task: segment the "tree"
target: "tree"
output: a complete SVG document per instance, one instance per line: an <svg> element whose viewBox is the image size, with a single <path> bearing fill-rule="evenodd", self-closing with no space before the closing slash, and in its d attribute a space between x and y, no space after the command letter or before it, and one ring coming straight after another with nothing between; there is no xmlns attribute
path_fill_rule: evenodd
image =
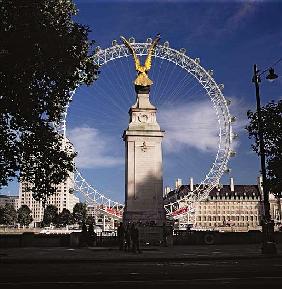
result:
<svg viewBox="0 0 282 289"><path fill-rule="evenodd" d="M7 225L15 225L17 218L17 213L13 205L7 203L4 207L0 207L0 224Z"/></svg>
<svg viewBox="0 0 282 289"><path fill-rule="evenodd" d="M279 100L277 103L273 101L261 108L263 134L265 145L266 166L267 172L268 183L270 190L275 196L279 203L279 207L280 219L281 217L281 208L280 199L282 196L282 100ZM250 121L249 125L245 128L248 130L250 139L254 138L255 142L252 145L253 150L260 156L259 144L258 127L258 119L257 112L248 111L247 115Z"/></svg>
<svg viewBox="0 0 282 289"><path fill-rule="evenodd" d="M4 207L2 206L0 206L0 225L3 225L4 223Z"/></svg>
<svg viewBox="0 0 282 289"><path fill-rule="evenodd" d="M79 224L85 223L86 222L87 214L87 208L86 204L82 203L76 203L73 209L73 213L74 221Z"/></svg>
<svg viewBox="0 0 282 289"><path fill-rule="evenodd" d="M31 217L31 212L30 208L26 205L23 205L18 209L17 214L17 222L22 226L28 226L33 220L32 215Z"/></svg>
<svg viewBox="0 0 282 289"><path fill-rule="evenodd" d="M70 101L72 92L81 84L90 85L97 77L97 66L93 64L92 57L94 53L93 41L88 41L89 28L74 22L73 17L77 11L71 0L55 0L25 1L7 0L1 2L0 33L1 37L0 46L0 188L5 185L14 178L28 183L35 199L45 202L47 197L55 192L55 185L63 181L73 169L73 159L76 154L67 152L62 145L62 136L58 134L57 129L63 118L63 114L66 106Z"/></svg>
<svg viewBox="0 0 282 289"><path fill-rule="evenodd" d="M68 209L64 208L60 214L58 215L57 224L59 226L65 226L71 224L73 220L72 214L71 213Z"/></svg>
<svg viewBox="0 0 282 289"><path fill-rule="evenodd" d="M90 215L88 216L87 216L86 220L86 224L89 225L95 225L95 217Z"/></svg>
<svg viewBox="0 0 282 289"><path fill-rule="evenodd" d="M54 205L47 205L44 211L43 220L43 226L49 226L52 222L52 224L56 224L57 223L58 215L58 208Z"/></svg>

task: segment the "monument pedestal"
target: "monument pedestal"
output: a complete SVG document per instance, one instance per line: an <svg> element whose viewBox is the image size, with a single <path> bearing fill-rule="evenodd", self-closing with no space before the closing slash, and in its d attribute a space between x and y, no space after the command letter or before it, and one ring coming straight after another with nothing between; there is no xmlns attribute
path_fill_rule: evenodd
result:
<svg viewBox="0 0 282 289"><path fill-rule="evenodd" d="M156 120L156 108L149 102L149 91L144 89L140 90L137 87L136 92L137 92L136 103L131 107L129 112L130 116L130 122L128 128L123 135L123 139L125 142L125 163L126 167L125 174L125 200L124 223L132 222L139 223L148 225L152 224L161 225L165 222L165 214L163 204L163 188L162 165L162 150L161 145L164 134Z"/></svg>

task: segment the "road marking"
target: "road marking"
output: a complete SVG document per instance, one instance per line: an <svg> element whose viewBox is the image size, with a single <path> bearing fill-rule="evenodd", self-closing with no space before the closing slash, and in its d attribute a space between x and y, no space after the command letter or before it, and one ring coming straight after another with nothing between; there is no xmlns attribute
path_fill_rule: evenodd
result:
<svg viewBox="0 0 282 289"><path fill-rule="evenodd" d="M44 284L48 285L63 284L75 284L79 285L88 284L108 284L119 283L123 284L130 283L151 283L149 284L156 283L175 283L175 284L183 282L191 282L191 283L200 281L199 282L201 283L215 281L232 282L238 280L248 280L248 281L257 279L258 280L264 280L262 279L271 280L282 280L282 277L255 277L251 278L247 277L242 278L238 277L230 277L226 278L213 278L201 279L197 278L193 279L182 279L174 280L176 279L148 280L128 280L94 281L43 281L35 282L37 281L15 282L0 282L0 285L34 285L38 284L42 285Z"/></svg>

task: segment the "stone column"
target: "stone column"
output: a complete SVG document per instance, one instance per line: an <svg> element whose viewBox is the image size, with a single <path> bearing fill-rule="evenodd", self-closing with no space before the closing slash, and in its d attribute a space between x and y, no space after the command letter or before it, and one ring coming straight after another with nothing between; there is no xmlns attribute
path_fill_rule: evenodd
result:
<svg viewBox="0 0 282 289"><path fill-rule="evenodd" d="M128 128L124 131L123 138L125 142L125 202L124 223L131 222L154 223L161 226L165 220L165 214L163 206L163 185L162 162L162 141L164 134L156 120L156 113L157 109L150 103L149 96L149 87L136 87L136 103L129 109L130 121Z"/></svg>

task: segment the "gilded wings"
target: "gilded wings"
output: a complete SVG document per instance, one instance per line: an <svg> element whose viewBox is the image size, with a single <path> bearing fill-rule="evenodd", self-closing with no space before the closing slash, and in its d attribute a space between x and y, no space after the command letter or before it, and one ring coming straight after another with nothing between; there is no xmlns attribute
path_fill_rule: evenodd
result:
<svg viewBox="0 0 282 289"><path fill-rule="evenodd" d="M148 75L148 71L150 70L152 63L152 57L154 53L156 45L160 39L160 34L158 34L153 41L148 50L148 54L146 58L145 63L144 65L141 65L139 58L138 58L134 49L128 40L122 36L121 37L122 40L125 45L129 50L133 56L135 64L135 68L138 74L136 79L134 80L135 85L143 86L147 86L153 84L153 82L149 79Z"/></svg>

